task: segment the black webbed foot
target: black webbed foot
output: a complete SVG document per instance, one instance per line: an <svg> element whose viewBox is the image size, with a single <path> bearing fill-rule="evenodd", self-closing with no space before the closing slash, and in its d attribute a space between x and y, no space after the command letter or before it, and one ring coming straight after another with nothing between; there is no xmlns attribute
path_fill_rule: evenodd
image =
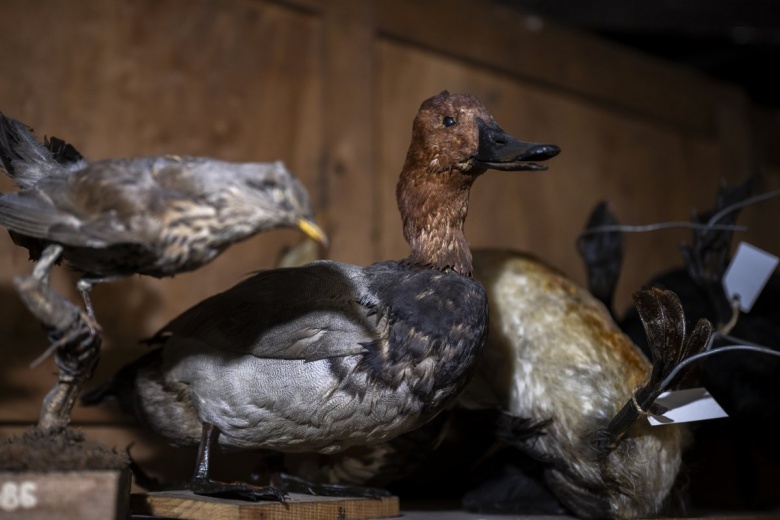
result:
<svg viewBox="0 0 780 520"><path fill-rule="evenodd" d="M359 486L353 486L338 484L323 484L310 482L303 479L281 472L272 474L271 482L274 487L279 489L283 489L288 492L292 492L316 496L347 497L376 498L388 497L392 495L389 491L379 488L375 488Z"/></svg>
<svg viewBox="0 0 780 520"><path fill-rule="evenodd" d="M198 457L195 473L186 488L198 495L252 501L274 501L285 503L287 498L287 492L283 489L278 489L271 486L261 487L242 482L222 482L214 480L208 476L209 463L212 446L216 441L219 431L213 424L203 423L201 440L198 451Z"/></svg>
<svg viewBox="0 0 780 520"><path fill-rule="evenodd" d="M220 482L207 477L195 476L188 484L188 489L194 493L200 495L231 499L245 500L254 502L263 501L276 501L282 503L286 502L288 494L285 490L278 489L271 486L260 487L241 482Z"/></svg>

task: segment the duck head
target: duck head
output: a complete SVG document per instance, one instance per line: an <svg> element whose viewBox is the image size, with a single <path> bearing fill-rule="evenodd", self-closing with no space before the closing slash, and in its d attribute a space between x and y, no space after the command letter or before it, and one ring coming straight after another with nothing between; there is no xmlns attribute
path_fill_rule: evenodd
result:
<svg viewBox="0 0 780 520"><path fill-rule="evenodd" d="M555 157L560 151L558 146L547 144L539 144L520 141L502 130L478 98L469 94L453 94L445 91L422 102L414 122L412 140L407 156L407 162L419 166L426 163L431 173L453 170L478 175L489 169L509 171L534 170L545 170L547 166L537 163Z"/></svg>
<svg viewBox="0 0 780 520"><path fill-rule="evenodd" d="M469 189L476 178L489 169L509 171L536 170L547 169L540 162L556 156L561 150L555 145L522 142L502 130L484 106L475 96L467 94L452 94L445 91L423 102L413 123L411 142L397 188L397 198L404 225L404 235L411 247L409 261L442 270L453 270L470 277L471 271L471 255L463 231L467 210Z"/></svg>

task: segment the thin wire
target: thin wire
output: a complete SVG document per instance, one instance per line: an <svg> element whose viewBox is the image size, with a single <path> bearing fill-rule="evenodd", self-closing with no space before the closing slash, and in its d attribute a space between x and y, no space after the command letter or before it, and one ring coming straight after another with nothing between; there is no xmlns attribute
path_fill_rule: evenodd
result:
<svg viewBox="0 0 780 520"><path fill-rule="evenodd" d="M727 207L716 213L709 219L708 224L712 224L727 214L755 202L759 202L773 197L780 196L780 189L778 189L751 197Z"/></svg>
<svg viewBox="0 0 780 520"><path fill-rule="evenodd" d="M660 389L666 388L674 379L680 371L688 365L704 357L728 351L734 351L739 350L746 351L750 351L768 354L780 357L780 352L773 350L769 348L750 345L731 345L705 351L687 358L676 366L662 382Z"/></svg>
<svg viewBox="0 0 780 520"><path fill-rule="evenodd" d="M748 227L739 225L715 225L695 223L686 221L674 221L670 222L636 226L628 225L610 225L598 226L584 230L580 236L596 233L612 232L616 231L633 232L648 232L665 229L676 228L703 229L734 231L746 231Z"/></svg>
<svg viewBox="0 0 780 520"><path fill-rule="evenodd" d="M766 348L759 344L740 338L726 334L716 332L712 335L732 342L735 344L743 344L748 346L752 346Z"/></svg>
<svg viewBox="0 0 780 520"><path fill-rule="evenodd" d="M778 189L754 196L726 207L714 214L705 224L686 221L674 221L670 222L638 226L624 225L611 225L597 226L583 231L580 236L597 233L620 231L629 232L648 232L665 229L674 228L681 228L730 231L747 231L747 226L727 225L720 225L714 224L727 214L754 203L759 202L775 197L780 196L780 189Z"/></svg>

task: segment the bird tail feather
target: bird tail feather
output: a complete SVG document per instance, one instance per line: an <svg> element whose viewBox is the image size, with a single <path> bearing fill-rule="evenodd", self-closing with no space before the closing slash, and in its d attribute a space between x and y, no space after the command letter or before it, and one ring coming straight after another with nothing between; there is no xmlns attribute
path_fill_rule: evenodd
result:
<svg viewBox="0 0 780 520"><path fill-rule="evenodd" d="M58 138L47 139L42 143L36 140L31 129L22 123L0 113L0 165L20 188L28 188L35 185L40 179L63 167L69 168L76 165L80 166L84 161L83 157L73 146Z"/></svg>

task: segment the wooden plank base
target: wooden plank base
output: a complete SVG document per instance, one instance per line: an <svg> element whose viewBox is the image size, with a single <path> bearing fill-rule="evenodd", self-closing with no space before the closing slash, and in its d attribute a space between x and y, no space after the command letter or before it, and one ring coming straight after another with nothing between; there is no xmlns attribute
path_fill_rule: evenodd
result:
<svg viewBox="0 0 780 520"><path fill-rule="evenodd" d="M123 519L127 518L131 481L130 470L106 470L100 471L43 472L0 472L0 518L31 520L96 520Z"/></svg>
<svg viewBox="0 0 780 520"><path fill-rule="evenodd" d="M250 518L260 518L267 520L320 519L359 520L400 516L399 501L397 497L374 499L335 497L320 497L291 493L286 503L270 502L251 502L198 496L188 491L168 491L162 492L143 493L131 495L130 503L131 513L138 515L149 515L192 520L236 520Z"/></svg>

